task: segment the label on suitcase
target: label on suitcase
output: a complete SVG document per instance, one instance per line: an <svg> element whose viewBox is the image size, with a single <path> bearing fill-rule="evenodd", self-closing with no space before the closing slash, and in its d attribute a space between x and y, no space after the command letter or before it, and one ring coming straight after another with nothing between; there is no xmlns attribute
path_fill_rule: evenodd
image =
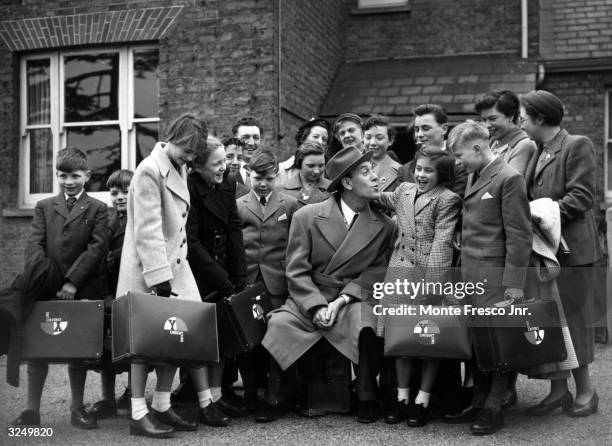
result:
<svg viewBox="0 0 612 446"><path fill-rule="evenodd" d="M97 360L101 358L103 350L103 333L104 305L103 301L93 301L81 300L75 301L63 300L37 301L32 312L24 324L23 330L21 359L26 360L43 360L47 362L70 362L74 360Z"/></svg>
<svg viewBox="0 0 612 446"><path fill-rule="evenodd" d="M217 334L216 308L214 304L169 298L149 294L129 292L115 300L112 305L112 349L114 362L124 359L142 359L153 362L167 362L185 366L219 361Z"/></svg>
<svg viewBox="0 0 612 446"><path fill-rule="evenodd" d="M219 303L220 335L220 342L223 353L229 355L235 355L249 352L261 343L267 329L266 316L273 308L269 295L263 283L260 282L246 288L241 292L225 298Z"/></svg>
<svg viewBox="0 0 612 446"><path fill-rule="evenodd" d="M472 355L472 343L469 331L469 317L462 313L458 315L449 311L449 314L433 314L421 315L418 305L414 314L405 314L397 312L387 312L385 316L384 349L385 356L404 356L470 360ZM394 308L401 309L401 305L386 305L387 308ZM456 307L444 307L456 309Z"/></svg>
<svg viewBox="0 0 612 446"><path fill-rule="evenodd" d="M485 319L485 323L480 322L473 327L473 332L476 356L479 367L485 371L494 370L522 369L533 366L563 361L567 356L556 303L551 300L544 300L524 304L514 305L515 308L524 309L524 315L507 315L490 316Z"/></svg>

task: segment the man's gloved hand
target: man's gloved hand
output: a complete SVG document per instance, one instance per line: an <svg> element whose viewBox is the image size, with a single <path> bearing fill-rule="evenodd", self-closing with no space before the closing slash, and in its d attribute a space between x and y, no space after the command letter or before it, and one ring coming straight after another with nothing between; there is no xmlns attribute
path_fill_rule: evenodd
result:
<svg viewBox="0 0 612 446"><path fill-rule="evenodd" d="M166 281L153 286L152 288L155 294L162 297L170 297L172 292L172 289L169 281Z"/></svg>

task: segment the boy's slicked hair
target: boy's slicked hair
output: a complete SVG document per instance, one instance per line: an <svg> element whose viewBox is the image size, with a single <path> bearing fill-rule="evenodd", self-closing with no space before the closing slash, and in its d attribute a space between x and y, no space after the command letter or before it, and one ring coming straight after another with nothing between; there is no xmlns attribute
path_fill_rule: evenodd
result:
<svg viewBox="0 0 612 446"><path fill-rule="evenodd" d="M113 187L123 190L127 190L129 188L131 181L133 177L133 171L126 169L120 169L112 173L107 180L106 185L109 190Z"/></svg>
<svg viewBox="0 0 612 446"><path fill-rule="evenodd" d="M196 155L206 149L206 141L208 137L208 124L203 120L190 113L185 113L174 120L170 125L167 135L167 141L178 146L191 148Z"/></svg>
<svg viewBox="0 0 612 446"><path fill-rule="evenodd" d="M442 106L435 104L422 104L414 108L413 113L415 117L430 114L432 114L439 125L446 124L448 121L447 114L445 110Z"/></svg>
<svg viewBox="0 0 612 446"><path fill-rule="evenodd" d="M272 170L276 173L279 169L277 157L269 150L262 150L255 153L251 158L248 164L250 170L258 174L264 174Z"/></svg>
<svg viewBox="0 0 612 446"><path fill-rule="evenodd" d="M243 117L238 120L234 125L231 130L233 135L236 135L237 131L240 126L257 126L260 132L260 136L263 137L263 129L260 123L255 118L251 117Z"/></svg>
<svg viewBox="0 0 612 446"><path fill-rule="evenodd" d="M366 121L363 127L364 134L369 128L375 127L386 127L387 129L388 139L393 140L396 135L396 131L394 127L390 125L390 122L388 118L382 115L373 115Z"/></svg>
<svg viewBox="0 0 612 446"><path fill-rule="evenodd" d="M56 164L56 170L66 172L73 172L79 170L88 171L89 167L87 157L85 153L79 149L75 148L66 148L59 151L57 155Z"/></svg>
<svg viewBox="0 0 612 446"><path fill-rule="evenodd" d="M240 139L233 137L225 137L222 141L223 144L226 149L229 146L233 145L240 148L244 148L244 144Z"/></svg>

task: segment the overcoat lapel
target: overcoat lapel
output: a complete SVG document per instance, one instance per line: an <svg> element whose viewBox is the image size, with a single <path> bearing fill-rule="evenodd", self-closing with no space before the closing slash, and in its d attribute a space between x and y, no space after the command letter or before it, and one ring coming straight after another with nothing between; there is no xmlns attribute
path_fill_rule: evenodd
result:
<svg viewBox="0 0 612 446"><path fill-rule="evenodd" d="M246 206L248 210L252 213L258 218L263 221L264 217L261 208L260 204L255 197L253 192L249 191L247 194L246 201Z"/></svg>
<svg viewBox="0 0 612 446"><path fill-rule="evenodd" d="M329 263L325 269L325 274L332 274L342 266L356 256L362 250L367 247L383 228L382 224L371 210L368 205L365 210L360 213L358 218L348 231L348 233L332 257ZM339 222L346 227L341 216Z"/></svg>
<svg viewBox="0 0 612 446"><path fill-rule="evenodd" d="M470 173L468 177L468 185L466 189L464 200L489 184L492 180L494 176L498 173L504 162L499 156L482 172L476 183L472 185L472 182L474 173Z"/></svg>
<svg viewBox="0 0 612 446"><path fill-rule="evenodd" d="M173 193L183 200L188 205L190 204L188 187L186 181L186 170L185 166L179 166L180 172L172 165L168 156L162 148L165 143L157 143L151 153L151 155L157 162L162 176L167 178L166 181L166 187Z"/></svg>
<svg viewBox="0 0 612 446"><path fill-rule="evenodd" d="M561 150L563 141L567 134L567 130L561 129L550 144L549 148L548 153L545 158L543 163L537 162L536 164L534 177L537 178L547 165L551 163L555 159L557 155Z"/></svg>
<svg viewBox="0 0 612 446"><path fill-rule="evenodd" d="M439 184L434 187L420 196L415 200L414 196L416 192L416 189L411 189L412 194L410 198L414 204L414 216L418 215L422 210L432 203L439 194L442 188Z"/></svg>
<svg viewBox="0 0 612 446"><path fill-rule="evenodd" d="M379 178L379 186L382 191L386 190L389 186L393 184L396 179L398 175L398 171L393 166L393 161L387 154L386 156L379 165L377 171L378 171L377 175Z"/></svg>
<svg viewBox="0 0 612 446"><path fill-rule="evenodd" d="M54 210L67 220L69 213L67 206L65 198L64 199L63 193L61 193L55 197L54 202Z"/></svg>
<svg viewBox="0 0 612 446"><path fill-rule="evenodd" d="M278 193L275 192L274 191L270 197L270 200L265 207L265 212L263 218L264 221L271 217L280 207L281 203L278 196Z"/></svg>
<svg viewBox="0 0 612 446"><path fill-rule="evenodd" d="M314 223L325 240L333 247L336 252L347 235L348 229L345 223L341 212L336 202L336 198L333 196L327 199L318 214L314 219Z"/></svg>
<svg viewBox="0 0 612 446"><path fill-rule="evenodd" d="M65 226L82 215L89 208L90 202L90 198L84 191L79 198L75 203L73 208L68 215L68 216L64 224Z"/></svg>

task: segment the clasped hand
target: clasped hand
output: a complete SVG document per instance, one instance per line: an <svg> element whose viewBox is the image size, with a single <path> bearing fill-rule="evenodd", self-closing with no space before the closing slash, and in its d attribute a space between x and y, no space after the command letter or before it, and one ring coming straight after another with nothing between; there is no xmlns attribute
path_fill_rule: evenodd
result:
<svg viewBox="0 0 612 446"><path fill-rule="evenodd" d="M322 329L326 330L331 328L337 319L338 313L343 304L339 301L345 302L341 299L329 303L327 306L323 306L317 309L313 317L312 321L314 325Z"/></svg>

